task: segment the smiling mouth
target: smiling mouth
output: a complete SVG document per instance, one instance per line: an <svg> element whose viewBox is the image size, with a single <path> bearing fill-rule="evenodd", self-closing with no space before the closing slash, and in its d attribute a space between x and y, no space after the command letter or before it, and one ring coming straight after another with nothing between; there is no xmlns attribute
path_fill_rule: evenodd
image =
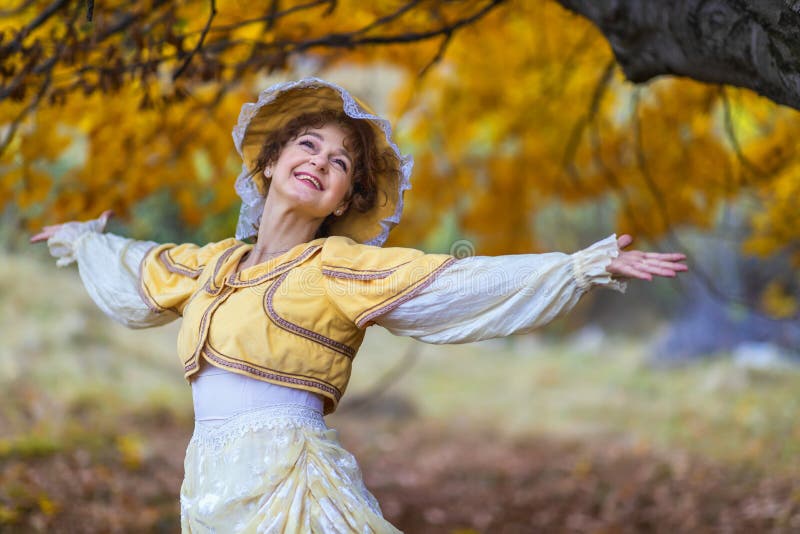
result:
<svg viewBox="0 0 800 534"><path fill-rule="evenodd" d="M299 180L304 181L312 185L316 190L322 191L323 189L321 182L315 177L311 175L303 173L299 173L294 176Z"/></svg>

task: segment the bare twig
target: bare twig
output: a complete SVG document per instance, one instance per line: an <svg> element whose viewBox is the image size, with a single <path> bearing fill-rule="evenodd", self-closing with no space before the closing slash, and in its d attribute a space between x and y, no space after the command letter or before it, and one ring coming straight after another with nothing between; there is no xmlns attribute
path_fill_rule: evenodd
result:
<svg viewBox="0 0 800 534"><path fill-rule="evenodd" d="M90 50L98 50L100 43L132 26L139 24L136 35L141 35L142 28L152 28L158 25L169 25L175 9L160 14L155 8L172 5L164 0L155 0L151 10L118 11L110 24L105 24L86 37L73 24L69 25L69 44L67 50L71 68L63 68L62 62L54 63L52 56L36 56L26 52L29 64L19 71L0 88L0 100L18 94L23 84L31 83L31 75L43 75L57 67L59 71L50 81L51 88L57 90L62 97L73 91L111 90L119 85L121 77L128 73L141 73L143 77L153 75L161 64L177 59L179 63L172 76L172 80L188 76L193 61L203 63L210 61L223 72L234 71L224 75L226 79L234 74L238 77L244 72L263 67L266 58L273 64L281 64L287 57L315 47L344 48L373 45L410 43L443 36L439 50L428 66L423 70L423 74L441 59L454 32L460 28L475 22L505 0L493 0L485 3L477 10L449 23L443 23L427 31L418 31L377 34L375 30L397 19L410 10L422 4L420 0L410 0L390 14L369 22L351 33L331 34L300 42L292 40L271 43L221 38L209 43L209 34L259 21L276 24L281 17L320 6L334 6L329 0L315 0L280 10L280 1L273 2L271 11L264 16L224 27L214 25L216 6L211 0L211 11L196 45L188 54L179 50L174 53L162 54L159 48L152 48L148 54L119 54L116 48L136 45L125 41L120 44L106 45L107 57L114 57L115 61L101 63L82 61ZM229 49L241 45L249 46L252 51L243 59L228 67L217 59ZM67 4L66 0L56 0L24 32L41 25L48 15ZM0 48L6 55L20 52L21 43L12 42ZM88 75L96 72L107 85L99 88L96 80ZM195 32L180 33L180 39Z"/></svg>
<svg viewBox="0 0 800 534"><path fill-rule="evenodd" d="M0 154L2 154L10 144L18 129L23 120L38 106L42 98L50 86L51 77L49 72L47 76L40 86L38 92L30 102L10 123L5 137L0 144Z"/></svg>
<svg viewBox="0 0 800 534"><path fill-rule="evenodd" d="M276 18L276 14L279 10L279 0L272 0L270 6L268 13L268 18L266 22L266 30L273 30Z"/></svg>
<svg viewBox="0 0 800 534"><path fill-rule="evenodd" d="M23 0L18 6L0 10L0 17L8 17L17 15L21 13L33 4L37 0Z"/></svg>
<svg viewBox="0 0 800 534"><path fill-rule="evenodd" d="M616 174L604 161L600 148L601 144L599 126L594 120L590 125L589 133L589 137L593 151L595 161L601 169L603 176L622 203L622 207L631 223L635 232L644 228L638 221L630 199L626 190L623 186Z"/></svg>
<svg viewBox="0 0 800 534"><path fill-rule="evenodd" d="M544 84L541 93L544 98L550 98L560 95L566 85L575 72L580 72L580 69L575 68L576 62L581 53L588 49L598 39L594 27L587 27L582 34L576 43L567 54L565 58L561 63L558 76L552 76L553 82ZM616 59L611 55L614 60Z"/></svg>
<svg viewBox="0 0 800 534"><path fill-rule="evenodd" d="M51 85L52 79L52 68L46 71L45 78L39 87L36 96L32 100L10 123L6 137L0 143L0 155L4 152L10 144L20 125L25 118L30 113L37 107ZM65 35L59 44L63 46L57 46L55 54L50 60L53 65L57 63L63 53L64 49L63 45L68 36ZM70 23L74 22L77 17L78 10L76 9Z"/></svg>
<svg viewBox="0 0 800 534"><path fill-rule="evenodd" d="M452 33L447 33L444 37L438 48L436 53L432 59L422 68L418 75L418 78L423 78L432 67L436 64L441 61L448 46L450 42L452 37Z"/></svg>
<svg viewBox="0 0 800 534"><path fill-rule="evenodd" d="M575 123L570 134L564 153L562 160L562 166L566 171L574 186L578 186L579 178L574 161L575 154L586 127L590 123L596 118L603 97L613 78L613 74L616 67L616 62L613 56L606 65L595 87L587 112Z"/></svg>
<svg viewBox="0 0 800 534"><path fill-rule="evenodd" d="M264 23L272 20L276 21L281 18L296 12L302 11L328 3L330 0L313 0L304 4L300 4L275 13L268 13L262 16L244 20L232 24L216 26L209 31L214 32L228 32L252 24ZM183 34L189 36L198 31Z"/></svg>
<svg viewBox="0 0 800 534"><path fill-rule="evenodd" d="M67 4L67 0L56 0L48 6L29 24L19 30L16 37L7 47L3 47L5 52L8 53L18 52L21 48L22 42L28 35L40 26Z"/></svg>
<svg viewBox="0 0 800 534"><path fill-rule="evenodd" d="M291 47L291 51L298 52L324 46L330 48L352 48L360 46L398 44L423 41L450 33L478 21L506 0L491 0L487 5L472 15L432 30L389 35L356 37L363 32L359 30L349 33L334 33L326 36L297 43L291 42L282 42L281 45Z"/></svg>
<svg viewBox="0 0 800 534"><path fill-rule="evenodd" d="M644 145L643 133L639 108L641 91L640 87L635 87L633 94L633 120L634 138L636 142L636 151L635 149L637 163L640 173L658 208L659 214L662 220L663 228L668 231L672 226L668 210L662 194L654 180L647 164L647 159L645 154Z"/></svg>
<svg viewBox="0 0 800 534"><path fill-rule="evenodd" d="M86 18L88 22L91 22L93 18L94 0L87 0L87 16Z"/></svg>
<svg viewBox="0 0 800 534"><path fill-rule="evenodd" d="M185 71L191 60L200 49L202 46L207 35L212 22L217 13L216 4L216 0L210 0L210 13L200 37L198 43L185 59L181 66L173 73L172 78L173 82Z"/></svg>
<svg viewBox="0 0 800 534"><path fill-rule="evenodd" d="M640 93L641 89L637 87L634 91L633 97L634 105L634 135L637 143L636 154L638 167L645 183L656 203L664 228L664 234L671 246L685 254L688 262L692 265L692 273L708 291L722 302L732 303L743 306L755 315L773 321L781 321L761 311L757 302L749 299L744 295L733 295L720 288L716 281L717 278L703 269L702 264L682 242L675 233L663 196L659 190L650 172L644 151L641 120L639 113Z"/></svg>
<svg viewBox="0 0 800 534"><path fill-rule="evenodd" d="M735 131L730 103L727 92L724 86L720 86L719 92L723 107L725 131L729 141L733 149L737 159L743 167L757 177L762 178L767 174L746 157L742 149Z"/></svg>
<svg viewBox="0 0 800 534"><path fill-rule="evenodd" d="M379 18L369 24L356 32L359 34L364 34L372 30L377 27L387 24L395 20L418 5L421 0L412 0L399 8L394 12L388 15Z"/></svg>

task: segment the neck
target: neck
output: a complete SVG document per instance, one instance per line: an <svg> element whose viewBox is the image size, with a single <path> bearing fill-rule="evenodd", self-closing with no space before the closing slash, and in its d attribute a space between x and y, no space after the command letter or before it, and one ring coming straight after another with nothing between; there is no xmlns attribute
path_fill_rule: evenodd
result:
<svg viewBox="0 0 800 534"><path fill-rule="evenodd" d="M243 267L248 267L268 260L300 244L313 240L322 221L318 219L311 219L283 206L272 204L268 195L259 227L257 241L244 263Z"/></svg>

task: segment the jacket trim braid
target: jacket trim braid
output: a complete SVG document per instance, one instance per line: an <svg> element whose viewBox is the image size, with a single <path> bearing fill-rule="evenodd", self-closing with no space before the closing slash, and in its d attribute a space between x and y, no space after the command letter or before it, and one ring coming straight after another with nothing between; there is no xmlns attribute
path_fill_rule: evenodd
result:
<svg viewBox="0 0 800 534"><path fill-rule="evenodd" d="M409 263L410 260L389 268L383 269L358 269L350 267L337 265L329 265L321 271L323 274L331 277L345 279L365 280L382 279L388 277L401 267Z"/></svg>
<svg viewBox="0 0 800 534"><path fill-rule="evenodd" d="M202 352L203 356L213 365L247 372L250 375L272 381L303 386L316 389L334 398L338 402L342 396L342 392L337 388L329 383L321 380L305 376L282 372L241 360L225 355L214 349L207 343Z"/></svg>
<svg viewBox="0 0 800 534"><path fill-rule="evenodd" d="M143 274L145 265L145 261L150 254L157 245L154 245L147 250L139 264L138 273L138 279L137 290L140 297L149 309L155 313L162 313L168 309L160 306L155 300L150 293L144 282L144 278ZM171 311L177 312L177 310L173 309Z"/></svg>
<svg viewBox="0 0 800 534"><path fill-rule="evenodd" d="M279 287L291 271L287 271L282 274L271 286L264 297L264 308L267 315L274 324L282 329L310 340L322 345L351 359L355 357L356 349L315 332L302 327L279 316L273 306L273 298Z"/></svg>
<svg viewBox="0 0 800 534"><path fill-rule="evenodd" d="M356 319L355 323L359 328L363 328L369 325L372 320L391 310L414 297L418 292L427 287L432 283L440 273L455 262L455 258L449 258L437 268L426 276L396 295L388 298L361 313Z"/></svg>
<svg viewBox="0 0 800 534"><path fill-rule="evenodd" d="M205 266L206 265L201 265L194 269L175 261L170 254L168 248L160 252L158 258L168 271L177 274L183 275L195 279L200 276Z"/></svg>
<svg viewBox="0 0 800 534"><path fill-rule="evenodd" d="M215 299L210 303L204 312L199 327L199 337L197 345L194 352L188 359L184 361L185 371L189 371L190 366L193 370L196 365L197 360L206 342L208 334L208 319L218 307L234 290L230 287L227 291L219 293Z"/></svg>
<svg viewBox="0 0 800 534"><path fill-rule="evenodd" d="M293 259L282 263L278 265L266 273L250 280L241 280L241 271L232 273L226 282L230 287L247 287L261 283L277 276L294 267L298 264L304 261L322 248L321 244L308 247L300 255Z"/></svg>
<svg viewBox="0 0 800 534"><path fill-rule="evenodd" d="M220 270L223 266L228 258L238 249L245 244L239 244L226 249L225 251L217 260L212 274L206 282L203 288L207 293L213 296L217 295L221 291L224 286L221 282L218 286L217 284L217 279Z"/></svg>

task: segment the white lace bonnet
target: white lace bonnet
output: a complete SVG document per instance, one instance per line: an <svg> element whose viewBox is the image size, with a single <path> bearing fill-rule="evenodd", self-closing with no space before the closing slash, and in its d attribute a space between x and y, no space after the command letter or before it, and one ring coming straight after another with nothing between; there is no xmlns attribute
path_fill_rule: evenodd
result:
<svg viewBox="0 0 800 534"><path fill-rule="evenodd" d="M400 220L403 204L403 193L410 188L410 176L414 160L408 155L402 155L392 139L391 127L388 121L377 116L340 86L317 78L305 78L297 81L276 84L261 92L257 102L244 104L232 134L236 148L243 159L242 170L235 182L235 189L243 201L236 231L236 239L245 239L256 236L267 192L262 193L250 175L267 134L285 126L288 122L299 114L329 109L342 110L350 118L367 120L373 127L376 143L380 149L390 148L399 159L399 176L377 176L379 195L375 208L365 213L350 209L330 225L331 234L349 237L359 243L380 246L386 241L389 232Z"/></svg>

